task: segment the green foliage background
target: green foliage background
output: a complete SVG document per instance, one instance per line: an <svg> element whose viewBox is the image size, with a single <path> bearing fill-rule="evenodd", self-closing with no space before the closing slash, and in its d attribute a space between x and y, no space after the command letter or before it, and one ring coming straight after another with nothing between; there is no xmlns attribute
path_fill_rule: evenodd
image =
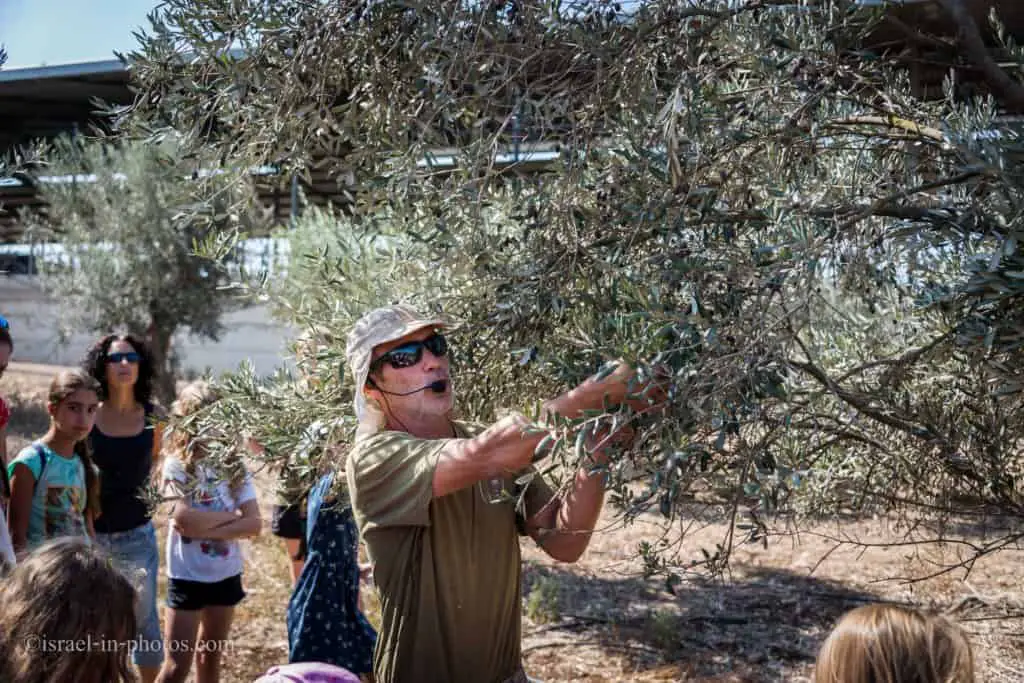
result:
<svg viewBox="0 0 1024 683"><path fill-rule="evenodd" d="M484 421L570 387L614 358L672 369L671 404L659 418L602 412L557 429L553 474L577 465L576 432L606 421L632 420L638 437L611 469L611 497L627 518L651 510L665 519L665 536L643 545L649 571L674 575L681 568L723 569L736 542L759 542L803 519L888 511L916 520L1020 513L1022 288L1020 132L999 118L993 99L965 98L952 78L938 101L918 98L899 56L872 49L870 37L880 15L849 3L647 2L625 9L614 3L284 2L171 0L158 12L132 61L142 92L125 128L145 140L177 131L193 149L235 165L273 162L286 172L308 173L314 165L354 179L348 203L334 215L312 214L289 236L295 249L287 281L257 283L289 321L328 328L334 340L317 366L326 387L315 395L291 393L286 375L264 385L245 372L229 381L232 425L244 423L285 446L303 420L346 413L351 387L339 380L344 333L354 317L373 306L400 299L443 310L463 322L455 337L458 399L464 413ZM720 545L697 558L675 556L672 542L701 509L735 524ZM1021 65L1021 50L1001 32L1003 64ZM527 156L535 143L558 152L554 162L539 164ZM1017 542L1014 536L970 547L974 556ZM495 153L527 149L522 161L499 167ZM287 415L261 428L251 416ZM454 168L439 164L438 148L455 159ZM325 466L344 466L337 452Z"/></svg>

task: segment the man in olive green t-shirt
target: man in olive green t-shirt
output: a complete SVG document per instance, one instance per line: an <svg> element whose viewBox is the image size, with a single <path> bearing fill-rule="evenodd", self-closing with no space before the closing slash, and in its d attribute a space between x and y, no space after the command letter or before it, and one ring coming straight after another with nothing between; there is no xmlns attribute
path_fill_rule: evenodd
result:
<svg viewBox="0 0 1024 683"><path fill-rule="evenodd" d="M531 536L549 556L572 563L584 552L604 501L604 479L581 470L566 491L556 493L530 468L532 457L544 434L527 433L528 421L521 415L509 416L488 427L452 421L453 393L443 319L424 317L406 305L375 309L357 322L349 335L346 354L356 382L355 407L360 425L345 467L355 519L368 551L383 606L374 668L377 683L500 683L527 680L521 666L520 533ZM588 381L544 405L546 414L576 417L585 410L625 401L634 371L623 363L607 379ZM593 459L600 462L604 456L598 446L594 445Z"/></svg>

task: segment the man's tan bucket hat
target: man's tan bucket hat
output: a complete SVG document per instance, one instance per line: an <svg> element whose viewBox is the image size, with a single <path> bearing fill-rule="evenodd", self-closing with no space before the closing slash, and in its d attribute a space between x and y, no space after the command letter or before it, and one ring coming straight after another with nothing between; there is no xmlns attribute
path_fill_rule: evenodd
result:
<svg viewBox="0 0 1024 683"><path fill-rule="evenodd" d="M369 414L363 390L368 377L374 348L383 344L400 339L409 334L428 327L440 328L453 326L451 322L439 316L425 316L409 305L399 304L373 309L357 321L348 335L346 347L346 358L354 378L354 407L357 418L361 423Z"/></svg>

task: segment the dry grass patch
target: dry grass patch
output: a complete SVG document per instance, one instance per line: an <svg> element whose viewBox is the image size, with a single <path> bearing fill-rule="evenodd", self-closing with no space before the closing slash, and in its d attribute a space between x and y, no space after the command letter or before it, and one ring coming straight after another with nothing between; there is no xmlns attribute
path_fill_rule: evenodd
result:
<svg viewBox="0 0 1024 683"><path fill-rule="evenodd" d="M952 547L923 547L914 552L886 547L832 549L834 527L824 524L811 533L773 541L768 548L747 545L737 550L729 580L714 581L693 577L669 593L663 583L643 580L634 552L641 539L650 539L659 521L652 517L641 518L636 525L624 528L605 514L606 530L596 535L585 557L572 568L553 562L534 547L524 550L524 652L529 673L546 681L690 681L706 683L809 683L817 649L837 619L847 610L867 602L882 601L921 606L950 614L969 632L977 655L979 680L998 683L1024 681L1024 596L1018 572L1024 554L1017 548L978 560L966 581L961 572L918 583L891 581L892 577L921 575L954 558ZM845 534L877 543L895 542L903 533L888 520L866 520L843 523ZM725 526L714 522L695 526L680 550L693 556L723 537Z"/></svg>

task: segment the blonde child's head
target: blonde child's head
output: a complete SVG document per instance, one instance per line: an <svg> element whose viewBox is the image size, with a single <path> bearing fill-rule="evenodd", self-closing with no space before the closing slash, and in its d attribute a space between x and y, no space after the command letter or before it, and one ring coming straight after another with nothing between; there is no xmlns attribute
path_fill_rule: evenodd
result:
<svg viewBox="0 0 1024 683"><path fill-rule="evenodd" d="M814 683L974 683L974 665L971 647L963 631L945 618L898 606L875 604L856 608L845 614L830 634L818 654L815 671Z"/></svg>
<svg viewBox="0 0 1024 683"><path fill-rule="evenodd" d="M204 380L197 380L181 389L170 411L173 425L168 438L168 450L181 460L188 474L194 474L196 463L206 457L212 443L220 443L223 460L213 464L214 469L221 471L234 489L242 487L245 477L245 470L238 452L237 439L209 425L203 416L198 414L221 399L220 392L210 383Z"/></svg>
<svg viewBox="0 0 1024 683"><path fill-rule="evenodd" d="M214 404L219 398L218 393L209 382L197 380L181 389L171 408L170 415L174 423L168 437L168 449L177 454L187 464L191 464L193 460L200 458L204 455L204 445L210 435L203 428L197 415L201 410Z"/></svg>
<svg viewBox="0 0 1024 683"><path fill-rule="evenodd" d="M204 380L196 380L182 388L172 406L171 412L172 416L183 418L193 415L202 409L211 405L219 399L219 394L210 382Z"/></svg>

